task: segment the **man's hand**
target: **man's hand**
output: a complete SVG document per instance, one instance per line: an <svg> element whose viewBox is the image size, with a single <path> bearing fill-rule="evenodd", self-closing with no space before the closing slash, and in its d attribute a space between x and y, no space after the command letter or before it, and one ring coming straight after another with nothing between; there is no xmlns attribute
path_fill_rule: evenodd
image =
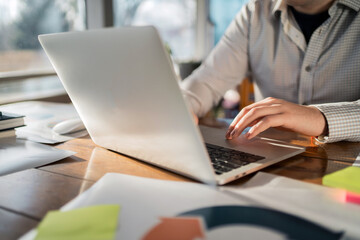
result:
<svg viewBox="0 0 360 240"><path fill-rule="evenodd" d="M250 105L242 109L240 113L236 117L231 124L226 134L226 139L232 139L238 137L246 127L252 126L251 128L245 136L250 139L262 132L271 127L281 127L310 136L318 136L322 134L326 128L326 120L324 116L317 108L310 106L304 106L288 102L283 100L270 97L256 103Z"/></svg>

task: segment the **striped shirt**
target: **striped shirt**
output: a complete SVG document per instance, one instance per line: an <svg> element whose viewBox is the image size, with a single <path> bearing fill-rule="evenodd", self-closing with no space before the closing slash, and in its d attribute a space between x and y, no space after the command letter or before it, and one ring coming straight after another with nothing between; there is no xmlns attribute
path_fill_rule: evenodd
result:
<svg viewBox="0 0 360 240"><path fill-rule="evenodd" d="M329 131L328 136L319 139L325 142L348 141L360 141L360 0L335 0L328 12L330 17L314 31L308 44L288 6L281 0L251 0L237 15L228 28L221 40L198 69L181 83L185 97L195 113L199 116L204 116L221 98L227 90L236 86L246 77L250 77L254 83L256 102L270 96L305 105L312 105L318 108L326 117Z"/></svg>

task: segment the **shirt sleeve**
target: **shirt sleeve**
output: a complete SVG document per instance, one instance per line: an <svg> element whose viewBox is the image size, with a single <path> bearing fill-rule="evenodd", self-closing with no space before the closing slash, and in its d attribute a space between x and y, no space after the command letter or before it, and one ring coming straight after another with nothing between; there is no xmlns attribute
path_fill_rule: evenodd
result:
<svg viewBox="0 0 360 240"><path fill-rule="evenodd" d="M319 109L323 113L326 118L328 125L328 136L320 136L316 139L321 142L326 143L342 141L352 141L356 142L360 141L360 100L352 102L343 102L313 105Z"/></svg>
<svg viewBox="0 0 360 240"><path fill-rule="evenodd" d="M248 38L249 24L251 16L251 9L248 4L243 7L229 26L224 35L219 42L199 68L193 72L190 76L180 83L185 99L194 113L200 117L204 116L214 105L218 103L227 90L233 88L240 83L248 73Z"/></svg>

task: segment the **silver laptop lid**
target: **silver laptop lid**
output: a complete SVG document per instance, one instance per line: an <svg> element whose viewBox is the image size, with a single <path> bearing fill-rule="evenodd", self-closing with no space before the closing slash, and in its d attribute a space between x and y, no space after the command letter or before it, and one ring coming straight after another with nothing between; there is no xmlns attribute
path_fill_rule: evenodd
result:
<svg viewBox="0 0 360 240"><path fill-rule="evenodd" d="M154 27L128 27L126 28L113 28L80 32L40 35L39 39L44 49L85 125L93 141L99 145L207 183L215 183L215 176L202 140L199 130L195 125L181 94L172 65L158 34Z"/></svg>

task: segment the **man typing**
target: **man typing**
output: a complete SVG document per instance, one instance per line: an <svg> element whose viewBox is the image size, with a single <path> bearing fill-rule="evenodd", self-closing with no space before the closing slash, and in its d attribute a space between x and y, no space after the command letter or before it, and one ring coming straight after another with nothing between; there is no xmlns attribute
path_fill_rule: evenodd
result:
<svg viewBox="0 0 360 240"><path fill-rule="evenodd" d="M221 98L227 90L236 86L247 76L252 79L255 89L255 103L244 108L233 121L226 134L227 139L237 138L246 127L252 126L246 136L250 139L270 127L282 127L311 136L316 136L318 140L323 142L350 141L360 141L360 14L360 2L355 0L251 0L237 15L218 44L199 68L181 83L184 93L195 114L200 117L205 115Z"/></svg>

